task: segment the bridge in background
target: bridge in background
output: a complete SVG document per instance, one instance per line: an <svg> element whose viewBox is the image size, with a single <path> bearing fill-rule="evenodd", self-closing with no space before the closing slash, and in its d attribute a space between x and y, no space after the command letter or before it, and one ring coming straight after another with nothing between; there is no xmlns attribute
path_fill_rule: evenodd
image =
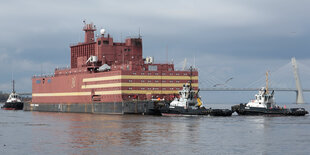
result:
<svg viewBox="0 0 310 155"><path fill-rule="evenodd" d="M200 91L257 91L261 88L201 88ZM292 91L296 92L299 90L292 88L269 88L269 90L280 91ZM304 89L301 91L306 92L310 92L310 89Z"/></svg>
<svg viewBox="0 0 310 155"><path fill-rule="evenodd" d="M296 103L298 104L302 104L304 103L303 92L310 92L310 89L302 89L302 86L300 81L299 72L296 60L294 57L291 59L291 63L293 68L294 77L296 85L296 88L269 88L269 90L280 91L291 91L296 92ZM257 91L261 88L220 88L214 87L212 88L200 88L200 91ZM229 81L230 80L233 78L231 78L227 80ZM227 81L225 82L226 84L227 82Z"/></svg>

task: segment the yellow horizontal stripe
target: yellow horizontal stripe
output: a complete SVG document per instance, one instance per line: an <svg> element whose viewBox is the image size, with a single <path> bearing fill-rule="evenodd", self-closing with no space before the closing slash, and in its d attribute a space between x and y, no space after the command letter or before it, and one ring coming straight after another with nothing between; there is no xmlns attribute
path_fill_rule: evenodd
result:
<svg viewBox="0 0 310 155"><path fill-rule="evenodd" d="M32 96L37 97L42 97L57 96L80 96L91 95L91 92L65 92L63 93L33 93Z"/></svg>
<svg viewBox="0 0 310 155"><path fill-rule="evenodd" d="M110 83L108 84L100 84L86 85L82 85L82 89L99 88L117 87L148 87L182 87L183 85L183 83ZM198 83L193 83L192 86L194 87L198 87Z"/></svg>
<svg viewBox="0 0 310 155"><path fill-rule="evenodd" d="M148 76L132 75L122 75L122 79L155 79L170 80L190 80L190 76L151 76L153 75ZM192 80L197 80L198 78L198 76L192 76Z"/></svg>
<svg viewBox="0 0 310 155"><path fill-rule="evenodd" d="M123 90L121 91L125 94L175 94L176 92L176 94L180 91L178 90Z"/></svg>
<svg viewBox="0 0 310 155"><path fill-rule="evenodd" d="M80 88L84 89L97 88L101 88L116 87L121 87L121 83L111 83L107 84L101 84L87 85L82 85L82 87Z"/></svg>
<svg viewBox="0 0 310 155"><path fill-rule="evenodd" d="M120 94L123 92L120 90L116 90L112 91L97 91L96 90L95 95L109 95Z"/></svg>
<svg viewBox="0 0 310 155"><path fill-rule="evenodd" d="M122 86L129 87L182 87L183 85L183 83L122 83ZM193 83L192 86L194 87L198 86L198 83Z"/></svg>
<svg viewBox="0 0 310 155"><path fill-rule="evenodd" d="M189 80L191 79L190 76L155 76L149 75L149 76L131 75L118 75L116 76L101 77L89 78L85 78L84 77L83 82L89 82L102 81L111 80L128 79L143 79L147 80L152 79L171 80ZM198 80L198 76L192 76L192 80Z"/></svg>
<svg viewBox="0 0 310 155"><path fill-rule="evenodd" d="M180 91L178 90L161 90L163 91L159 90L116 90L114 91L96 91L95 94L98 95L107 95L124 94L172 94L177 93Z"/></svg>
<svg viewBox="0 0 310 155"><path fill-rule="evenodd" d="M103 77L89 78L85 78L84 77L83 82L88 82L101 81L110 80L121 79L121 75L116 75L118 76L111 76Z"/></svg>

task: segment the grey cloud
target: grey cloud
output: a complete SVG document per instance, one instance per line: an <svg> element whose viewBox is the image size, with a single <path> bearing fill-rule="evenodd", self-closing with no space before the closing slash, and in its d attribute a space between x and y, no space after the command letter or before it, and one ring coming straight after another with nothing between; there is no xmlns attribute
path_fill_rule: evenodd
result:
<svg viewBox="0 0 310 155"><path fill-rule="evenodd" d="M138 29L141 28L143 38L144 56L151 55L158 60L166 60L166 49L168 45L169 60L173 59L176 64L181 62L186 57L192 59L196 55L196 64L203 67L202 72L208 72L202 75L204 79L211 73L224 79L235 74L241 74L240 80L235 79L236 84L242 85L244 81L253 79L257 73L253 69L262 62L266 65L259 72L263 72L270 65L276 66L288 61L293 56L306 62L310 59L309 48L310 34L309 30L310 24L308 19L310 1L303 0L297 1L268 0L257 1L239 0L235 1L225 0L210 1L198 0L187 1L183 0L160 1L146 1L142 0L90 1L63 1L15 0L0 2L1 35L0 40L0 60L14 57L29 73L20 73L20 77L26 79L36 72L40 74L40 69L36 67L30 71L31 66L40 66L40 64L49 63L53 66L65 65L70 63L70 53L69 44L83 41L82 22L83 18L97 25L97 29L104 28L118 41L128 36L138 35ZM2 65L8 65L12 62L2 61ZM5 67L0 67L0 72L6 72ZM10 73L4 76L10 79Z"/></svg>

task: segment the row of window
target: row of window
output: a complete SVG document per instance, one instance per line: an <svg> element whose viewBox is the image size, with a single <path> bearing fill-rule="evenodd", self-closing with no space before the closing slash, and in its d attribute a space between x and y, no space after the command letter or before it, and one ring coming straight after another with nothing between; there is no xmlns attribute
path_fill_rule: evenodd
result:
<svg viewBox="0 0 310 155"><path fill-rule="evenodd" d="M153 88L147 87L149 88L139 88L142 90L159 90L161 89L159 88ZM172 88L166 89L168 88L162 88L161 90L182 90L179 88ZM129 86L128 90L132 90L134 88L130 87Z"/></svg>
<svg viewBox="0 0 310 155"><path fill-rule="evenodd" d="M81 73L82 72L86 72L88 70L78 70L80 71L74 70L73 72L69 71L70 72L64 72L64 74L68 74L80 72ZM59 74L62 74L62 72L59 72Z"/></svg>
<svg viewBox="0 0 310 155"><path fill-rule="evenodd" d="M85 46L81 47L77 47L72 50L71 54L73 57L84 56L88 55L92 55L93 52L91 51L94 51L95 47L94 49L94 46Z"/></svg>
<svg viewBox="0 0 310 155"><path fill-rule="evenodd" d="M36 84L40 84L42 81L43 85L45 83L45 79L44 78L41 80L36 80ZM53 80L49 79L48 78L47 83L51 83L51 81Z"/></svg>
<svg viewBox="0 0 310 155"><path fill-rule="evenodd" d="M174 75L174 73L168 73L170 74L162 73L162 75ZM175 73L176 76L179 76L181 74L179 73ZM145 75L147 73L142 72L141 75ZM136 75L138 73L134 72L133 71L133 75ZM148 72L147 75L152 75L152 73ZM188 74L187 73L183 73L183 75L187 76ZM154 72L154 75L158 75L160 74L156 72L155 74Z"/></svg>
<svg viewBox="0 0 310 155"><path fill-rule="evenodd" d="M109 41L104 40L103 42L102 40L102 44L109 44ZM99 39L98 44L99 45L101 45L101 41Z"/></svg>
<svg viewBox="0 0 310 155"><path fill-rule="evenodd" d="M141 83L146 83L144 82L150 83L155 82L156 83L160 83L160 81L161 80L141 80ZM162 80L161 82L163 83L167 83L167 81L166 80ZM173 80L169 80L169 83L174 83L174 81ZM132 83L134 81L132 80L128 80L129 83ZM178 80L176 80L175 83L180 83L180 81Z"/></svg>

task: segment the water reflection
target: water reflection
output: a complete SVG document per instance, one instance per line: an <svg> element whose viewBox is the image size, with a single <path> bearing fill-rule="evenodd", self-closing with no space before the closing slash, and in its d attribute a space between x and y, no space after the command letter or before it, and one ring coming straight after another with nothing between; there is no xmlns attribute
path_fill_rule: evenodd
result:
<svg viewBox="0 0 310 155"><path fill-rule="evenodd" d="M253 147L257 153L264 153L270 151L270 147L269 146L273 140L272 138L287 140L285 138L281 138L277 133L282 129L278 129L278 132L274 131L274 122L281 122L281 117L268 117L260 116L244 117L244 121L243 124L239 124L242 129L243 127L243 132L239 133L237 137L231 136L235 134L229 130L232 130L224 125L227 124L231 124L231 118L201 117L181 117L177 118L157 117L148 116L144 117L138 116L122 116L100 115L79 115L77 120L70 124L71 131L70 136L74 137L71 143L83 149L97 148L108 149L109 152L115 150L120 150L120 153L126 151L127 147L132 149L131 151L139 153L140 148L148 152L152 152L153 149L147 148L150 147L155 148L157 153L164 153L168 151L170 153L192 153L192 151L199 153L207 146L212 150L216 152L220 152L219 145L228 146L225 150L232 146L237 148L235 151L241 153L247 150L241 148L247 148L247 146ZM243 146L238 148L234 144L237 141ZM242 142L244 138L247 139L247 143ZM212 127L211 131L207 128ZM225 139L231 139L226 142ZM215 142L216 146L212 146ZM166 150L163 152L158 150Z"/></svg>
<svg viewBox="0 0 310 155"><path fill-rule="evenodd" d="M187 144L194 145L199 143L200 135L200 118L170 118L149 116L131 115L102 115L59 113L50 113L34 112L33 115L34 121L39 122L49 122L49 127L43 126L33 129L35 133L40 133L46 135L46 139L43 143L47 144L50 141L59 141L61 138L62 143L57 145L64 147L79 149L83 150L86 153L93 153L94 149L112 151L114 149L121 152L125 150L124 146L135 148L146 146L156 145L155 147L167 147L179 147L176 145L181 145ZM37 147L33 145L33 149L38 151ZM178 151L182 151L181 147Z"/></svg>
<svg viewBox="0 0 310 155"><path fill-rule="evenodd" d="M284 151L289 154L295 153L300 154L310 151L307 146L310 144L310 121L309 116L303 117L276 117L254 116L211 117L165 117L151 116L129 115L105 115L62 113L26 112L1 112L0 129L0 146L6 144L5 149L0 150L0 154L22 154L25 152L39 154L54 154L57 152L62 152L66 154L172 154L240 154L278 154Z"/></svg>

